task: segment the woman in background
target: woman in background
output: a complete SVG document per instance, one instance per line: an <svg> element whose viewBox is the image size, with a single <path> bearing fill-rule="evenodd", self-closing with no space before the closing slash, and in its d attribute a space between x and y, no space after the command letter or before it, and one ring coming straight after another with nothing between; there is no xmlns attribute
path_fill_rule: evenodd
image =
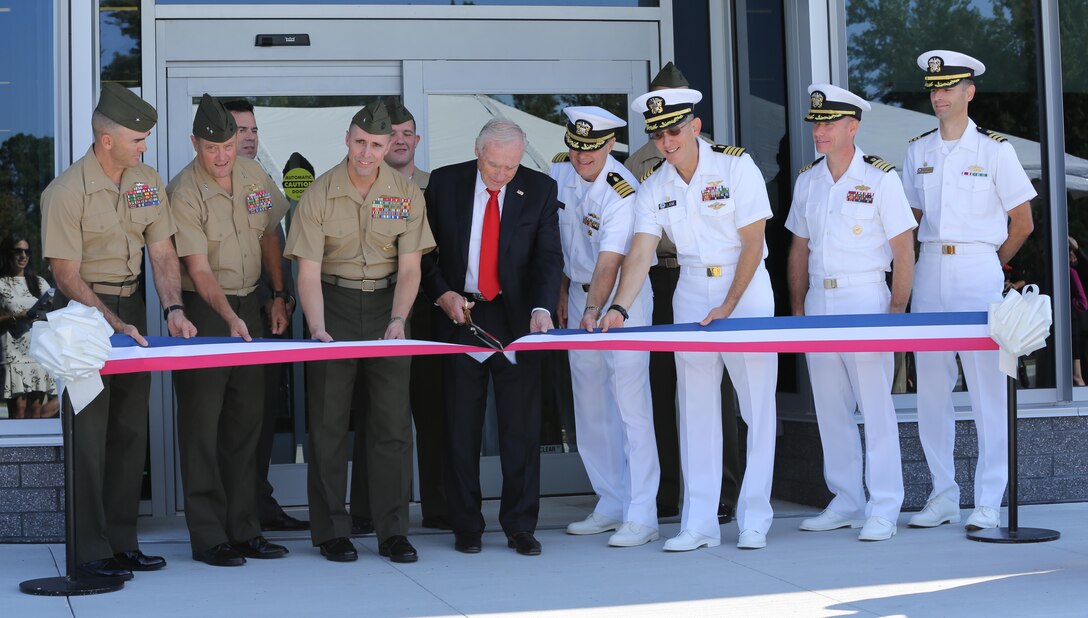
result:
<svg viewBox="0 0 1088 618"><path fill-rule="evenodd" d="M13 232L0 243L0 354L3 372L3 396L7 403L9 418L41 418L55 416L57 408L55 383L45 370L29 357L30 324L37 319L44 319L48 307L40 307L32 311L49 286L45 279L35 274L28 240Z"/></svg>

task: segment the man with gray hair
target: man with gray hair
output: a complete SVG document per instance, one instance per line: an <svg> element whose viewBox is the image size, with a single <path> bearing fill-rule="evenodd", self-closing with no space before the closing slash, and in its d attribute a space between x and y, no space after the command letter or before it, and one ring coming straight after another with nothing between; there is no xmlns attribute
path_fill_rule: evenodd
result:
<svg viewBox="0 0 1088 618"><path fill-rule="evenodd" d="M546 332L553 324L548 308L557 306L562 257L558 223L557 184L548 176L520 165L525 146L525 133L511 120L493 119L484 126L475 142L476 159L434 170L425 195L431 227L439 250L424 256L422 287L444 315L435 315L436 340L481 345L465 325L471 323L485 330L503 345L530 332ZM481 435L489 378L493 381L497 408L503 485L499 519L510 546L522 555L540 555L541 546L534 536L539 508L539 451L541 416L540 353L518 353L516 365L499 353L479 362L466 355L446 355L444 388L449 455L447 491L450 524L455 534L455 549L465 553L479 553L484 525L479 478Z"/></svg>

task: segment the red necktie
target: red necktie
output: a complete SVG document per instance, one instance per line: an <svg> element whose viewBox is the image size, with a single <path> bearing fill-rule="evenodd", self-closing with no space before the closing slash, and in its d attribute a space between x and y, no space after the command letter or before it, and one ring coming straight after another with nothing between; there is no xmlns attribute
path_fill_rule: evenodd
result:
<svg viewBox="0 0 1088 618"><path fill-rule="evenodd" d="M499 190L486 189L489 195L485 210L481 237L480 254L478 273L478 286L481 294L489 301L494 299L499 294L501 289L499 281L498 268L498 254L500 217L498 201Z"/></svg>

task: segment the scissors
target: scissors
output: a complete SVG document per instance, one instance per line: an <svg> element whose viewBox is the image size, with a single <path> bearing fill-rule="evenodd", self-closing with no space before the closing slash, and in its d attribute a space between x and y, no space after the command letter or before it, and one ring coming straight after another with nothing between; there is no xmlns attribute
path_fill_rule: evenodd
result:
<svg viewBox="0 0 1088 618"><path fill-rule="evenodd" d="M471 318L470 311L467 303L463 310L465 320L464 325L469 331L475 337L486 346L494 350L505 353L503 346L499 340L480 326L474 324Z"/></svg>

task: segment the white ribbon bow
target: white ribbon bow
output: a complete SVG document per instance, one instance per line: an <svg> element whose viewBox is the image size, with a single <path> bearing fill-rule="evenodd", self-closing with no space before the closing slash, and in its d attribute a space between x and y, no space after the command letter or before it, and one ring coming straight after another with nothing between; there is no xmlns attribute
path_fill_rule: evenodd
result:
<svg viewBox="0 0 1088 618"><path fill-rule="evenodd" d="M1049 296L1040 294L1037 286L1033 284L1025 287L1023 294L1011 289L1001 302L991 303L988 311L990 334L1001 350L999 366L1002 372L1013 378L1017 378L1017 359L1044 347L1053 322L1052 304Z"/></svg>
<svg viewBox="0 0 1088 618"><path fill-rule="evenodd" d="M56 380L58 395L66 389L75 413L79 412L103 390L103 385L99 372L108 358L111 347L109 338L114 332L99 310L71 300L68 306L48 313L46 321L35 322L32 328L29 354Z"/></svg>

